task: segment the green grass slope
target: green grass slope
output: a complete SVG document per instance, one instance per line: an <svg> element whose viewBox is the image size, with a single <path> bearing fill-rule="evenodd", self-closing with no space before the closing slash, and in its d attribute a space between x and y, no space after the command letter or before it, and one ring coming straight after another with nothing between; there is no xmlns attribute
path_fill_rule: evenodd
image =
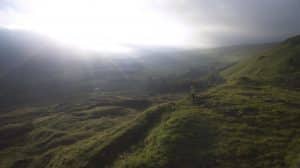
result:
<svg viewBox="0 0 300 168"><path fill-rule="evenodd" d="M156 125L141 142L131 147L131 150L120 154L118 160L115 161L112 167L119 168L170 168L174 167L183 168L197 168L201 167L226 168L242 167L246 168L259 167L287 167L294 168L299 167L299 150L300 126L299 122L300 117L299 108L300 93L287 90L275 87L265 86L249 88L249 86L238 86L228 84L211 90L200 96L198 102L194 103L189 99L176 103L174 112L168 114L163 121Z"/></svg>
<svg viewBox="0 0 300 168"><path fill-rule="evenodd" d="M151 102L147 100L124 97L109 96L105 97L104 96L78 102L67 102L51 106L19 108L13 111L1 114L0 115L0 168L23 168L28 167L32 168L49 167L81 167L87 163L87 159L92 158L99 148L102 141L107 143L111 134L122 126L135 118L144 109L149 106ZM69 165L70 161L71 163L76 166Z"/></svg>
<svg viewBox="0 0 300 168"><path fill-rule="evenodd" d="M152 129L142 142L133 146L131 150L119 156L119 159L114 163L112 167L119 168L138 168L142 167L146 168L183 167L211 167L215 165L215 152L214 147L217 137L217 127L215 122L218 115L213 113L208 109L201 109L190 104L186 100L183 102L179 102L174 106L175 111L166 116L163 121L156 125L156 127Z"/></svg>
<svg viewBox="0 0 300 168"><path fill-rule="evenodd" d="M84 104L61 105L45 109L24 109L0 116L1 126L0 135L7 138L0 140L0 167L9 168L37 168L41 167L50 168L204 168L296 168L300 167L300 94L297 83L299 75L299 37L294 37L261 55L252 57L223 71L222 75L228 82L198 94L196 101L189 96L181 100L153 106L143 111L148 106L145 102L130 100L120 97L110 97L94 104ZM143 102L144 106L138 107Z"/></svg>
<svg viewBox="0 0 300 168"><path fill-rule="evenodd" d="M17 147L5 149L1 151L2 167L11 167L82 168L99 168L103 167L124 168L197 168L201 167L224 168L242 167L246 168L261 167L283 167L298 168L300 161L300 149L299 144L300 136L300 115L299 111L300 103L300 93L276 86L266 85L245 85L228 83L201 94L195 103L188 97L174 103L168 103L152 107L141 113L131 113L137 117L119 117L119 113L116 117L111 118L115 123L107 129L94 130L104 125L99 118L95 119L95 123L91 120L80 120L73 118L70 124L70 119L65 118L65 121L69 121L64 128L60 117L50 122L50 118L46 119L38 119L42 122L48 122L52 129L46 128L42 129L35 125L39 130L29 125L23 128L30 132L30 137L34 138L32 148L29 144L23 148L20 143ZM111 108L106 107L99 110L97 106L96 109L84 110L83 115L89 116L94 113L105 113L109 109L114 111L115 107ZM92 130L88 131L82 128L89 125ZM22 126L15 125L10 129L16 129ZM5 164L6 158L13 159ZM82 111L77 111L72 113L82 113ZM73 138L74 142L66 140ZM108 120L102 118L102 122ZM82 132L77 131L81 128Z"/></svg>
<svg viewBox="0 0 300 168"><path fill-rule="evenodd" d="M278 44L278 46L268 50L260 54L250 58L229 68L222 73L225 78L232 79L247 78L250 80L256 80L260 82L270 82L283 85L295 86L299 87L300 83L299 77L300 69L300 36L296 36L286 40L282 43Z"/></svg>
<svg viewBox="0 0 300 168"><path fill-rule="evenodd" d="M130 150L121 152L118 157L109 167L122 168L170 168L174 167L183 168L215 167L226 168L241 167L246 168L283 167L296 168L300 166L300 150L299 146L300 132L300 93L295 82L299 79L299 37L294 37L286 41L275 48L264 53L265 57L256 56L221 72L228 82L220 86L211 89L199 95L197 101L192 101L189 97L174 104L174 111L167 115L148 132L139 143L130 146Z"/></svg>

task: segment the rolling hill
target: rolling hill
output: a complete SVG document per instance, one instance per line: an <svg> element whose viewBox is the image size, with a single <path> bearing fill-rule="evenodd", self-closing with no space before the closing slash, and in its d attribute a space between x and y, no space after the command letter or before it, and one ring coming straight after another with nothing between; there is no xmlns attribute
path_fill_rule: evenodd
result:
<svg viewBox="0 0 300 168"><path fill-rule="evenodd" d="M113 163L111 167L196 167L250 167L289 167L294 168L299 167L300 161L299 139L300 99L300 93L298 89L299 71L299 54L299 37L294 37L263 53L263 60L260 54L228 68L221 72L227 82L200 94L195 101L189 98L157 108L153 115L160 109L169 109L157 118L162 118L152 128L146 137L142 138L120 155ZM284 82L278 83L278 79L284 79ZM101 165L101 159L99 162L95 165Z"/></svg>
<svg viewBox="0 0 300 168"><path fill-rule="evenodd" d="M138 128L142 127L143 133L146 129L148 134L141 137L132 145L118 154L111 154L118 157L108 163L104 162L106 156L101 149L88 167L96 167L102 164L119 168L128 167L132 168L147 167L183 167L195 168L200 167L250 167L286 167L295 168L300 166L299 134L300 104L300 95L298 82L299 78L299 54L299 37L294 37L263 53L265 57L261 58L261 54L252 57L221 72L227 82L198 95L197 100L191 100L190 96L174 103L162 105L147 111L140 118L140 124L134 125L130 129L114 139L111 144L114 149L119 147L117 142L132 136L141 134ZM149 128L144 128L145 124L153 122L152 115L156 115L158 121ZM285 79L284 82L278 83L278 79Z"/></svg>
<svg viewBox="0 0 300 168"><path fill-rule="evenodd" d="M213 73L219 73L225 82L200 91L194 99L185 91L185 97L175 98L175 93L163 98L164 95L152 96L128 96L112 94L108 95L95 94L85 99L40 106L25 106L0 114L1 127L0 132L1 137L0 144L0 167L9 168L70 168L99 168L103 167L122 168L218 168L226 168L241 167L246 168L281 167L296 168L300 166L300 117L299 66L299 36L289 39L265 51L246 52L254 55L247 57L242 56L243 60L230 66L234 61L230 61L216 69ZM212 55L224 51L221 49L217 51L210 51ZM185 73L178 77L183 78ZM238 51L239 55L244 53ZM226 57L227 62L230 57ZM175 65L173 69L178 69ZM203 76L208 74L203 72Z"/></svg>

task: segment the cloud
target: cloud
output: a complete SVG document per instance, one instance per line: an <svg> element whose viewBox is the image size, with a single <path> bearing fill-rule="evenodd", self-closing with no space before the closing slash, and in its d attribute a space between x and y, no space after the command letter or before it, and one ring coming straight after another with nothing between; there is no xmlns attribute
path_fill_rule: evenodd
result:
<svg viewBox="0 0 300 168"><path fill-rule="evenodd" d="M189 44L195 46L214 46L231 45L243 43L253 43L262 42L277 41L293 35L300 34L300 0L214 0L143 0L148 2L156 10L171 16L190 28L193 37ZM3 26L4 20L8 23L8 19L3 19L5 15L4 10L16 8L14 8L16 0L11 1L7 0L0 0L0 22Z"/></svg>
<svg viewBox="0 0 300 168"><path fill-rule="evenodd" d="M239 0L228 0L224 1L218 0L213 0L209 1L203 0L183 0L175 2L170 0L169 3L169 10L172 10L174 14L180 17L193 27L196 31L196 35L199 39L202 36L208 36L216 42L220 40L220 45L224 44L237 43L258 42L280 40L283 38L300 33L300 0L253 0L249 1ZM212 32L208 29L201 32L203 26L208 26L214 28Z"/></svg>

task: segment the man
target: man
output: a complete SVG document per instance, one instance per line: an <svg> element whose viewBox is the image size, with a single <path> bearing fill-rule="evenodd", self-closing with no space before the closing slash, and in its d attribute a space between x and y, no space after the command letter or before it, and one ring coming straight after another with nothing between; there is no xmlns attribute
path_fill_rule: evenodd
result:
<svg viewBox="0 0 300 168"><path fill-rule="evenodd" d="M196 90L194 86L192 84L190 88L190 93L193 101L195 101L196 97Z"/></svg>

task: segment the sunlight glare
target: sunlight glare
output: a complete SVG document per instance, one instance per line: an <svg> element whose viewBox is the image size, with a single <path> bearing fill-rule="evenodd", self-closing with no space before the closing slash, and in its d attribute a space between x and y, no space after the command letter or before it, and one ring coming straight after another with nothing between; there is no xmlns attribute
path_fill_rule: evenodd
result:
<svg viewBox="0 0 300 168"><path fill-rule="evenodd" d="M60 41L77 47L110 52L128 52L132 51L131 46L184 46L189 36L189 32L183 23L178 22L175 18L163 13L155 8L151 0L88 0L78 0L74 1L70 0L19 0L20 7L23 9L21 14L16 15L17 24L13 27L28 29L37 32L45 34Z"/></svg>

